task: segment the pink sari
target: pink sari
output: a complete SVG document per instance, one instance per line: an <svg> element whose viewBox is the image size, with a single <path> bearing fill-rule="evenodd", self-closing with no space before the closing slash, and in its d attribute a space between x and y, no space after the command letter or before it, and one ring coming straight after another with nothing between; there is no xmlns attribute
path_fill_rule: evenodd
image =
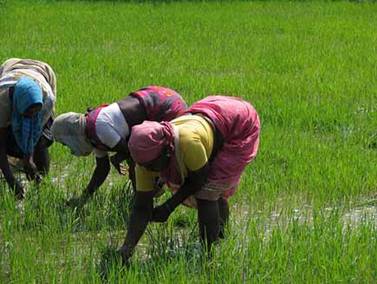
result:
<svg viewBox="0 0 377 284"><path fill-rule="evenodd" d="M215 200L221 197L227 198L233 194L239 182L242 173L247 164L251 162L255 157L257 153L259 142L260 123L258 115L254 108L247 102L237 98L220 96L210 96L194 104L188 109L187 113L200 114L210 119L214 125L222 135L224 142L222 146L211 162L207 182L199 192L194 196L202 199ZM164 146L168 146L172 155L170 159L168 167L161 172L161 177L173 191L179 190L184 181L181 157L179 146L178 134L172 124L168 122L159 123L146 121L133 127L132 133L129 143L129 149L134 160L138 163L144 163L154 159L159 156ZM185 201L187 205L195 207L195 198L190 198Z"/></svg>
<svg viewBox="0 0 377 284"><path fill-rule="evenodd" d="M247 164L251 162L256 156L259 144L260 122L258 114L251 104L239 98L223 96L210 96L193 104L186 112L196 114L201 114L209 118L220 132L224 139L224 143L222 147L214 158L211 164L207 184L203 189L224 191L223 197L226 198L233 195L240 180L241 175Z"/></svg>

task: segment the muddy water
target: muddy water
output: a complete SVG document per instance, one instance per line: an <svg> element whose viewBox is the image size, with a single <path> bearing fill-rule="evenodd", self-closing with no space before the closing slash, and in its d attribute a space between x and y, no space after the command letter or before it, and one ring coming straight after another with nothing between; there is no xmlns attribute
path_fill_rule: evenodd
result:
<svg viewBox="0 0 377 284"><path fill-rule="evenodd" d="M354 227L367 223L373 225L377 228L377 205L365 205L367 206L358 207L350 209L350 210L343 215L343 224L349 226Z"/></svg>
<svg viewBox="0 0 377 284"><path fill-rule="evenodd" d="M57 265L63 265L71 266L72 262L77 264L77 271L83 268L82 259L94 258L95 263L100 263L103 257L101 247L109 246L115 250L121 245L125 235L125 231L120 230L109 232L83 232L70 234L68 238L63 237L56 242L57 250L49 248L47 252L43 252L44 257L41 258L41 265L44 261L53 262ZM248 240L247 221L248 219L262 228L265 242L269 240L272 233L275 229L283 229L288 227L293 221L303 225L312 226L313 222L313 208L309 205L304 205L299 208L288 209L281 209L271 210L268 214L264 210L258 211L251 211L250 207L245 208L232 208L232 221L231 228L237 231L237 235ZM144 237L138 245L136 252L137 258L141 258L144 261L162 254L174 255L182 253L184 250L189 251L193 254L199 254L200 248L196 232L198 228L174 229L161 232L156 225L146 232ZM371 224L377 227L377 205L368 202L367 204L346 208L325 207L322 211L325 220L336 212L336 213L345 228L356 228L364 223ZM7 279L10 274L9 249L0 238L0 244L3 248L0 252L4 256L0 263L2 267L0 270L0 278ZM33 236L28 237L33 241ZM37 246L39 243L35 240ZM93 244L95 248L93 251Z"/></svg>
<svg viewBox="0 0 377 284"><path fill-rule="evenodd" d="M288 209L289 204L279 201L277 206L272 209L253 210L252 206L248 205L244 206L235 206L231 209L232 229L239 231L239 235L247 235L248 228L247 227L248 222L260 228L265 240L268 240L274 230L278 229L283 230L287 229L292 223L312 227L314 222L314 214L320 218L324 223L333 218L337 218L342 225L345 233L349 229L356 229L362 225L366 225L371 226L377 229L377 200L368 200L364 199L350 206L349 204L333 207L326 207L313 209L311 205L305 204L299 207Z"/></svg>

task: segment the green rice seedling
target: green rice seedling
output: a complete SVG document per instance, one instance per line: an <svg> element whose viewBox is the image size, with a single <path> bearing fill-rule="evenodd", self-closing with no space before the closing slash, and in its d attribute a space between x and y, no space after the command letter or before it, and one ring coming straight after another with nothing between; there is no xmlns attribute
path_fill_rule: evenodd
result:
<svg viewBox="0 0 377 284"><path fill-rule="evenodd" d="M227 230L227 237L216 246L210 259L202 257L196 224L196 210L180 208L172 214L167 224L151 224L147 234L142 238L129 267L124 268L112 258L125 236L132 198L127 179L113 171L92 199L79 210L66 206L66 201L82 192L89 180L94 166L94 157L73 158L67 149L55 143L51 148L52 171L39 188L31 184L24 201L18 202L4 183L0 181L0 283L102 283L100 264L107 269L107 281L127 283L334 283L374 283L377 278L375 203L377 172L376 162L377 96L376 64L377 22L377 6L371 2L207 1L170 2L120 1L0 1L1 62L10 57L36 58L47 62L55 69L58 79L57 114L69 111L84 112L87 107L116 101L135 89L151 84L166 85L179 91L189 104L210 94L223 94L240 96L252 102L260 114L262 125L260 149L256 160L246 169L236 194L230 199L231 217Z"/></svg>
<svg viewBox="0 0 377 284"><path fill-rule="evenodd" d="M110 273L115 273L121 266L122 268L122 261L120 255L117 251L117 247L105 247L101 252L101 259L98 265L98 272L103 280L108 280L110 276L111 277L115 277Z"/></svg>

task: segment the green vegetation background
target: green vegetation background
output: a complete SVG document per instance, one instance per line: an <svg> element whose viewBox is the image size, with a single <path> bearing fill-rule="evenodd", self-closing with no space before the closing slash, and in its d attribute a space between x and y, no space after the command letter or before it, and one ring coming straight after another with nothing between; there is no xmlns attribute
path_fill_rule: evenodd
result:
<svg viewBox="0 0 377 284"><path fill-rule="evenodd" d="M377 79L377 5L367 2L248 2L244 1L204 2L127 2L0 1L1 62L10 57L33 58L48 62L55 70L58 78L57 113L71 111L84 112L86 107L114 101L143 86L157 84L175 88L190 103L211 94L238 95L250 101L259 112L262 123L260 151L255 162L248 167L236 196L231 200L232 217L227 240L218 245L212 260L203 260L199 253L194 211L181 207L166 225L153 225L137 250L133 264L129 269L121 271L117 264L109 265L109 281L185 283L296 282L375 282L377 278L376 226L375 199L377 179ZM126 179L118 176L114 172L92 201L79 213L64 206L64 201L84 188L90 177L93 167L93 157L83 159L73 158L65 148L55 144L52 148L52 172L39 190L31 186L26 199L21 205L16 203L4 184L0 185L0 282L27 283L34 282L101 282L99 270L108 246L117 248L122 242L131 194L125 188ZM356 225L349 224L347 216L355 217L355 209L369 210L374 218L360 217Z"/></svg>

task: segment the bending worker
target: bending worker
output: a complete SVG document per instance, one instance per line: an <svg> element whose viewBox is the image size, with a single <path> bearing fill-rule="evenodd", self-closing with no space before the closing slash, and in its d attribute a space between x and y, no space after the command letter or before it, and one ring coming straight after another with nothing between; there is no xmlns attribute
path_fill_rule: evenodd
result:
<svg viewBox="0 0 377 284"><path fill-rule="evenodd" d="M70 112L61 115L56 118L52 126L52 132L55 140L71 148L72 155L81 156L86 156L93 152L96 157L96 167L93 173L90 181L83 193L78 199L71 200L73 204L83 205L104 182L109 172L111 162L121 175L126 173L120 162L127 160L129 168L129 177L135 187L134 168L134 164L129 155L128 144L128 140L131 132L134 126L140 124L145 120L158 121L167 121L172 119L183 113L187 108L186 104L180 95L172 89L156 86L149 86L133 92L124 98L109 105L103 105L87 112L84 116L84 114ZM108 152L116 152L116 154L109 158Z"/></svg>
<svg viewBox="0 0 377 284"><path fill-rule="evenodd" d="M258 115L254 108L247 102L238 98L222 96L210 96L194 104L187 110L186 114L169 122L151 122L147 121L134 127L129 142L129 148L131 156L136 163L136 193L134 206L131 215L126 238L120 252L124 262L128 262L135 247L150 221L164 222L180 203L184 202L198 209L198 219L201 241L210 250L212 243L224 235L224 227L228 220L229 214L228 198L234 194L244 168L254 159L257 153L259 142L260 123ZM156 194L155 185L156 177L160 177L175 193L163 204L153 209L153 199Z"/></svg>
<svg viewBox="0 0 377 284"><path fill-rule="evenodd" d="M52 138L49 128L52 122L52 119L56 97L56 79L55 74L51 67L46 63L36 60L12 58L4 62L0 67L0 167L9 186L14 189L15 193L18 198L23 198L24 194L24 189L20 182L16 180L10 168L8 160L8 156L20 159L23 165L23 169L29 180L34 180L39 181L42 175L46 174L49 170L50 159L47 148L52 144Z"/></svg>

